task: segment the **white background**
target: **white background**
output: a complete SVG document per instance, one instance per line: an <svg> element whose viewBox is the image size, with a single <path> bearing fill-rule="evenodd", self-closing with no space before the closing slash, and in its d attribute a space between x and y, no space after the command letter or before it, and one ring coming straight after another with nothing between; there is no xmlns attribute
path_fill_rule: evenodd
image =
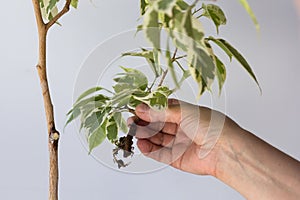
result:
<svg viewBox="0 0 300 200"><path fill-rule="evenodd" d="M297 79L300 73L299 56L300 49L299 20L292 1L271 1L263 0L250 2L257 16L261 26L261 37L258 36L251 21L238 2L234 0L220 1L229 19L228 26L219 28L222 36L233 43L249 60L263 88L263 93L261 97L256 86L241 67L234 61L228 68L228 78L226 84L226 113L244 127L283 151L299 160L300 156L300 149L299 145L300 85ZM0 112L1 137L0 142L0 199L47 199L48 171L48 160L46 126L39 83L35 67L37 56L37 34L31 1L2 1L0 16L1 27L0 48L0 89L1 93ZM105 167L88 155L77 136L77 129L71 125L62 136L60 144L60 199L90 199L124 199L128 200L173 199L244 199L239 194L221 182L211 177L202 177L185 173L169 168L154 173L135 175L118 172ZM65 114L72 105L73 88L80 65L94 47L112 35L135 28L139 12L138 1L92 0L96 7L88 1L80 0L79 10L73 10L60 21L64 27L55 26L49 34L48 58L50 86L54 103L57 126L61 131L65 121ZM208 33L214 34L214 29L208 28Z"/></svg>

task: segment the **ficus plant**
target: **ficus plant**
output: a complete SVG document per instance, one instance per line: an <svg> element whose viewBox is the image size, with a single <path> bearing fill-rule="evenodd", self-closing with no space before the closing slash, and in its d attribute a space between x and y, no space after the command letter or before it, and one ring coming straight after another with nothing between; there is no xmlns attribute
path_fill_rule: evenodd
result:
<svg viewBox="0 0 300 200"><path fill-rule="evenodd" d="M210 91L213 81L217 78L220 93L226 78L226 67L213 51L212 44L221 48L230 59L235 58L254 80L258 84L257 80L250 66L244 57L226 40L206 35L201 24L201 20L207 18L216 26L216 31L219 35L219 27L226 24L227 19L223 11L218 5L197 0L192 3L182 0L140 0L140 17L143 23L137 27L137 32L143 32L149 42L150 47L144 48L134 52L124 52L121 56L142 57L153 72L154 80L149 80L149 76L136 69L122 66L122 72L115 75L113 88L104 88L99 86L89 89L78 97L68 115L67 124L80 117L80 128L86 136L90 152L101 144L106 138L116 146L113 152L113 158L120 168L128 165L116 156L121 148L125 157L132 155L133 138L136 126L132 125L128 130L123 114L127 112L134 114L135 107L140 103L144 103L155 109L163 109L167 107L167 98L179 88L190 75L199 86L199 97L206 91ZM54 110L48 84L46 52L47 46L47 36L49 29L55 25L61 25L58 20L69 11L70 7L77 8L79 0L66 0L59 10L59 0L32 0L38 32L38 62L36 66L39 76L46 117L49 155L50 159L49 180L49 199L58 200L58 148L60 133L55 127ZM259 29L255 16L246 0L239 0L252 19L257 29ZM169 74L175 84L173 88L167 85L164 81ZM161 39L163 33L168 36L166 40ZM129 133L121 137L120 133ZM166 67L162 65L164 59Z"/></svg>
<svg viewBox="0 0 300 200"><path fill-rule="evenodd" d="M154 76L154 80L148 80L149 76L138 70L133 68L121 66L122 72L115 75L114 82L111 88L105 88L98 86L89 89L78 97L74 104L72 109L67 113L68 118L66 125L75 119L80 117L80 130L85 134L90 154L93 149L97 147L106 139L116 146L113 152L113 158L119 168L129 165L118 157L119 150L123 150L123 157L127 157L133 154L133 143L132 139L135 134L135 124L131 125L129 132L123 114L127 112L134 114L135 107L142 103L147 104L151 109L162 110L168 106L168 97L177 90L179 90L184 81L191 75L198 86L198 96L200 96L206 91L211 91L211 87L214 80L217 78L220 94L226 77L226 68L224 64L214 52L212 44L219 47L228 55L229 59L235 58L254 80L259 85L254 73L245 58L228 42L224 39L206 35L202 27L201 20L207 17L214 25L218 34L219 32L219 27L226 24L227 20L223 11L218 5L209 3L200 3L196 1L191 4L182 0L140 0L140 12L142 20L142 24L137 27L137 32L143 32L149 43L150 47L142 47L139 51L129 52L124 52L121 56L126 56L139 57L143 58L152 71ZM172 78L174 87L172 88L163 82L169 74ZM251 10L246 6L252 17ZM126 135L121 137L122 133L127 133ZM163 65L163 60L166 64L165 68ZM247 5L244 0L242 5ZM167 35L164 39L162 35ZM257 23L254 17L254 23Z"/></svg>

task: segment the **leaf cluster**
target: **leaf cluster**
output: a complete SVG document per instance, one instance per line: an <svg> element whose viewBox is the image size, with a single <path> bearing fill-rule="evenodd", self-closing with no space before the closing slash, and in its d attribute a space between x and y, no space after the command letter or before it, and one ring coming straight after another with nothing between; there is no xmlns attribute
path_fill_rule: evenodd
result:
<svg viewBox="0 0 300 200"><path fill-rule="evenodd" d="M182 0L141 0L141 5L140 10L143 17L143 23L138 27L138 31L143 30L146 37L153 47L151 52L144 50L140 52L130 53L124 54L127 55L145 57L151 63L151 67L157 76L161 75L163 70L159 64L160 56L162 56L167 60L168 66L168 70L170 71L175 84L179 88L183 80L190 74L199 86L199 96L208 90L209 91L214 80L218 79L219 89L220 93L226 78L226 68L223 62L215 54L211 44L212 43L221 48L230 58L234 57L256 82L258 84L256 77L249 64L243 56L230 43L223 39L205 35L200 19L206 18L212 21L216 28L217 33L219 33L219 27L226 24L227 19L222 9L218 6L214 4L203 4L199 7L196 0L192 5ZM188 69L184 68L180 61L173 57L170 51L170 44L182 53L187 59L188 65ZM175 73L175 67L182 70L183 78L180 82ZM163 30L168 36L168 40L166 44L162 44L161 34ZM245 1L243 1L245 6Z"/></svg>
<svg viewBox="0 0 300 200"><path fill-rule="evenodd" d="M106 138L113 143L116 143L118 139L118 134L121 130L124 134L128 131L126 122L122 115L123 112L133 112L133 110L139 103L144 103L155 109L166 109L168 96L173 92L167 87L161 86L152 91L150 89L147 78L141 71L130 68L121 67L123 72L117 74L114 80L113 91L111 91L101 87L94 87L81 94L75 102L73 108L67 113L68 119L66 125L68 124L80 116L80 130L84 129L88 141L90 153L95 147L100 145L104 140Z"/></svg>

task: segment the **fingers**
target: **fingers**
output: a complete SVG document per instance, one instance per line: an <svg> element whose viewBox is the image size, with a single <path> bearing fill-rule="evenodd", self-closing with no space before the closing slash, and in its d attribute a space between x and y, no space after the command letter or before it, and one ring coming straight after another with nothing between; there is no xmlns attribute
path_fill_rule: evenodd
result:
<svg viewBox="0 0 300 200"><path fill-rule="evenodd" d="M160 132L153 136L148 138L147 139L154 144L165 147L171 147L173 144L175 140L175 136L167 134L162 133Z"/></svg>
<svg viewBox="0 0 300 200"><path fill-rule="evenodd" d="M141 152L148 157L149 157L163 163L170 164L172 160L172 153L170 149L169 148L165 148L158 145L154 144L148 140L144 139L140 139L137 141L137 145Z"/></svg>
<svg viewBox="0 0 300 200"><path fill-rule="evenodd" d="M173 123L167 122L166 123L162 122L155 122L149 123L142 120L139 120L137 123L138 126L137 127L136 136L140 138L147 138L152 136L159 132L161 132L169 134L174 135L177 133L178 125ZM129 125L133 123L135 123L135 121L134 117L132 117L127 119L127 124Z"/></svg>
<svg viewBox="0 0 300 200"><path fill-rule="evenodd" d="M174 145L170 148L161 146L154 143L149 140L145 139L139 139L137 143L137 145L141 152L148 157L149 157L160 162L167 164L171 164L175 161L179 159L184 153L186 151L187 147L185 144L180 144Z"/></svg>
<svg viewBox="0 0 300 200"><path fill-rule="evenodd" d="M180 101L177 99L170 98L169 100L168 98L168 105L180 105L178 104L182 103L184 102Z"/></svg>
<svg viewBox="0 0 300 200"><path fill-rule="evenodd" d="M169 122L173 123L178 124L180 123L181 117L180 106L176 104L177 105L169 105L165 110L159 111L154 110L149 108L150 107L145 104L139 104L136 108L135 112L138 117L145 121L150 122Z"/></svg>

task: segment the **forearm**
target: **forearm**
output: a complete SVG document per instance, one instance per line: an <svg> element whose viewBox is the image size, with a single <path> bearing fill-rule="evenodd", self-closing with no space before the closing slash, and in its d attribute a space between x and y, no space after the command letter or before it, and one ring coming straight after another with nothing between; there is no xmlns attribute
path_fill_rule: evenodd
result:
<svg viewBox="0 0 300 200"><path fill-rule="evenodd" d="M218 157L216 167L216 172L215 176L219 179L235 189L248 199L273 199L300 199L300 163L287 155L280 151L248 132L236 126L228 126L225 130L220 140Z"/></svg>

